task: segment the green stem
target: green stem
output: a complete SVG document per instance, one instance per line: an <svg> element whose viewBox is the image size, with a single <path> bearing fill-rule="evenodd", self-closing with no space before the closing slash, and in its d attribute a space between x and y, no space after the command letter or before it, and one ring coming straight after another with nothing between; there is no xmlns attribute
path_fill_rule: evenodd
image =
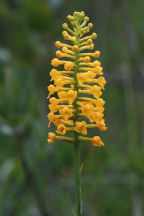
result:
<svg viewBox="0 0 144 216"><path fill-rule="evenodd" d="M75 167L75 181L76 191L76 195L77 211L77 216L82 216L82 206L81 191L81 180L80 165L80 144L79 142L75 142L74 145L74 161L75 165L74 163Z"/></svg>
<svg viewBox="0 0 144 216"><path fill-rule="evenodd" d="M77 212L76 216L82 216L82 207L81 190L81 179L80 174L81 176L80 165L80 144L78 138L78 134L75 130L74 135L74 140L75 138L74 147L74 162L75 174L75 178L76 196ZM79 117L79 113L77 101L78 99L78 85L77 74L79 71L79 49L75 54L75 58L74 63L75 61L74 79L74 90L77 91L77 96L74 102L74 108L76 112L75 111L74 122L74 128L77 120L78 122ZM75 46L76 44L79 48L80 32L80 26L79 19L77 19L76 26L76 37Z"/></svg>

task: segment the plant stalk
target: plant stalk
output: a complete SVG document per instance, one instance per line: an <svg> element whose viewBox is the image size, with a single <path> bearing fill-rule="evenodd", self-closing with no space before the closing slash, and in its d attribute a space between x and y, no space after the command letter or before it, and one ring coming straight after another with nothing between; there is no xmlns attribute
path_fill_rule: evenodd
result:
<svg viewBox="0 0 144 216"><path fill-rule="evenodd" d="M74 163L75 179L76 195L77 212L77 216L82 216L82 205L81 190L81 178L80 163L80 144L78 141L74 143Z"/></svg>
<svg viewBox="0 0 144 216"><path fill-rule="evenodd" d="M78 134L75 130L74 135L74 140L75 138L74 147L74 165L75 179L76 197L76 205L77 211L75 216L82 216L82 206L81 189L81 178L80 161L80 144L78 138ZM73 105L74 105L75 112L74 119L74 127L79 118L79 113L77 101L78 99L78 86L77 73L79 73L79 57L80 59L79 53L79 48L75 55L74 61L75 65L74 76L74 90L77 91L77 96L75 100ZM80 33L80 25L79 18L77 18L76 23L76 39L74 44L78 46L78 49L79 47Z"/></svg>

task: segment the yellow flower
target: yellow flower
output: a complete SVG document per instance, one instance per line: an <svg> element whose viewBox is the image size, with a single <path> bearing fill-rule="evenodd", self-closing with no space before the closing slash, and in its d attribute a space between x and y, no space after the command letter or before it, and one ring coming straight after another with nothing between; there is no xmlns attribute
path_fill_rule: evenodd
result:
<svg viewBox="0 0 144 216"><path fill-rule="evenodd" d="M92 139L92 145L97 146L104 146L104 144L100 137L98 136L94 136Z"/></svg>
<svg viewBox="0 0 144 216"><path fill-rule="evenodd" d="M95 98L99 98L102 94L101 89L102 88L96 85L93 86L91 86L90 89L90 93L93 94L93 95Z"/></svg>
<svg viewBox="0 0 144 216"><path fill-rule="evenodd" d="M56 56L57 58L61 58L62 56L62 52L60 51L56 51Z"/></svg>
<svg viewBox="0 0 144 216"><path fill-rule="evenodd" d="M104 115L103 114L103 113L97 111L95 112L94 113L95 121L100 120L102 119Z"/></svg>
<svg viewBox="0 0 144 216"><path fill-rule="evenodd" d="M64 69L67 71L71 71L73 67L74 64L72 62L68 62L64 65Z"/></svg>
<svg viewBox="0 0 144 216"><path fill-rule="evenodd" d="M49 104L49 106L48 106L50 110L50 111L54 113L58 111L58 106L53 104Z"/></svg>
<svg viewBox="0 0 144 216"><path fill-rule="evenodd" d="M59 48L61 47L61 42L60 41L56 41L55 44L56 47Z"/></svg>
<svg viewBox="0 0 144 216"><path fill-rule="evenodd" d="M57 99L54 97L53 97L49 99L50 103L56 105L58 104L58 99Z"/></svg>
<svg viewBox="0 0 144 216"><path fill-rule="evenodd" d="M48 98L53 94L56 92L56 87L53 85L49 85L48 88L49 93Z"/></svg>
<svg viewBox="0 0 144 216"><path fill-rule="evenodd" d="M86 115L88 115L88 114L93 107L94 109L94 106L93 105L89 103L90 104L86 103L88 104L82 105L82 113Z"/></svg>
<svg viewBox="0 0 144 216"><path fill-rule="evenodd" d="M89 114L88 112L87 117L92 124L95 120L94 112L93 111L89 111Z"/></svg>
<svg viewBox="0 0 144 216"><path fill-rule="evenodd" d="M56 76L54 82L57 88L59 89L63 87L65 83L64 79L62 78L64 77L57 77L56 79Z"/></svg>
<svg viewBox="0 0 144 216"><path fill-rule="evenodd" d="M93 109L92 111L91 109L87 115L87 119L88 118L90 122L96 122L101 119L103 118L103 114L99 112L98 112Z"/></svg>
<svg viewBox="0 0 144 216"><path fill-rule="evenodd" d="M57 89L61 89L64 85L69 84L73 83L72 82L71 80L66 80L62 77L56 77L54 81L55 84Z"/></svg>
<svg viewBox="0 0 144 216"><path fill-rule="evenodd" d="M51 62L52 66L57 67L60 65L60 60L56 58L54 58Z"/></svg>
<svg viewBox="0 0 144 216"><path fill-rule="evenodd" d="M69 98L69 102L71 105L77 96L77 91L69 90L67 94L67 97Z"/></svg>
<svg viewBox="0 0 144 216"><path fill-rule="evenodd" d="M66 101L67 100L69 104L72 104L77 95L77 91L69 90L68 91L64 91L58 92L58 94L59 98L64 99Z"/></svg>
<svg viewBox="0 0 144 216"><path fill-rule="evenodd" d="M88 71L87 73L86 71L87 77L88 79L92 79L95 78L96 74L94 72L90 71Z"/></svg>
<svg viewBox="0 0 144 216"><path fill-rule="evenodd" d="M53 143L55 141L56 137L56 135L54 133L50 132L48 134L48 143Z"/></svg>
<svg viewBox="0 0 144 216"><path fill-rule="evenodd" d="M94 107L94 111L97 112L103 113L104 111L104 107Z"/></svg>
<svg viewBox="0 0 144 216"><path fill-rule="evenodd" d="M105 124L104 119L101 119L101 120L97 122L97 126L100 130L105 131L107 128Z"/></svg>
<svg viewBox="0 0 144 216"><path fill-rule="evenodd" d="M58 93L58 97L62 99L67 98L67 92L65 91L61 91L59 92Z"/></svg>
<svg viewBox="0 0 144 216"><path fill-rule="evenodd" d="M68 120L69 118L73 116L73 109L67 107L63 107L65 108L59 109L60 114L63 116L64 120Z"/></svg>
<svg viewBox="0 0 144 216"><path fill-rule="evenodd" d="M95 69L95 73L98 75L102 75L103 73L102 74L103 67L99 66L98 65Z"/></svg>
<svg viewBox="0 0 144 216"><path fill-rule="evenodd" d="M61 118L57 116L55 116L55 119L54 124L58 126L58 124L59 126L61 122Z"/></svg>
<svg viewBox="0 0 144 216"><path fill-rule="evenodd" d="M81 121L83 122L76 122L75 130L79 133L81 133L85 135L87 135L87 125L85 121Z"/></svg>
<svg viewBox="0 0 144 216"><path fill-rule="evenodd" d="M75 44L72 48L73 51L76 52L78 51L78 46L76 45Z"/></svg>
<svg viewBox="0 0 144 216"><path fill-rule="evenodd" d="M50 71L51 81L55 79L56 79L56 78L61 76L61 72L57 71L59 70L53 69Z"/></svg>
<svg viewBox="0 0 144 216"><path fill-rule="evenodd" d="M54 122L55 118L55 117L54 113L50 112L47 116L50 122L49 121L49 126L47 127L50 127L51 122Z"/></svg>
<svg viewBox="0 0 144 216"><path fill-rule="evenodd" d="M60 124L60 126L59 124L56 132L62 135L64 135L66 132L66 128L64 124Z"/></svg>
<svg viewBox="0 0 144 216"><path fill-rule="evenodd" d="M87 78L85 74L86 73L78 73L77 76L78 83L81 84L86 81L86 77Z"/></svg>
<svg viewBox="0 0 144 216"><path fill-rule="evenodd" d="M106 83L106 81L104 77L100 76L97 80L97 82L103 89Z"/></svg>
<svg viewBox="0 0 144 216"><path fill-rule="evenodd" d="M89 63L91 60L92 59L88 56L86 56L85 58L84 56L84 61L85 63Z"/></svg>
<svg viewBox="0 0 144 216"><path fill-rule="evenodd" d="M101 62L97 60L93 62L95 68L96 67L101 65Z"/></svg>
<svg viewBox="0 0 144 216"><path fill-rule="evenodd" d="M58 100L56 98L52 97L51 99L50 97L50 102L49 107L50 111L54 113L57 112L58 108L57 103L58 105Z"/></svg>
<svg viewBox="0 0 144 216"><path fill-rule="evenodd" d="M105 101L103 99L99 98L95 101L97 102L95 103L97 107L103 107L105 103Z"/></svg>
<svg viewBox="0 0 144 216"><path fill-rule="evenodd" d="M100 51L95 51L94 56L96 58L98 58L100 55Z"/></svg>

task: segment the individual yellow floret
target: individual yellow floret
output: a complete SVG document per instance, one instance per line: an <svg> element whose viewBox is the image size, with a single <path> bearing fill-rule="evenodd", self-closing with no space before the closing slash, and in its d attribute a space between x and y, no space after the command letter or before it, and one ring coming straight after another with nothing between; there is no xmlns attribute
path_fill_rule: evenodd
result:
<svg viewBox="0 0 144 216"><path fill-rule="evenodd" d="M68 98L73 101L77 96L77 91L69 90L67 94Z"/></svg>
<svg viewBox="0 0 144 216"><path fill-rule="evenodd" d="M104 111L104 107L94 107L95 112L98 112L103 113Z"/></svg>
<svg viewBox="0 0 144 216"><path fill-rule="evenodd" d="M60 65L60 60L56 58L54 58L53 60L52 58L51 64L52 66L57 67Z"/></svg>
<svg viewBox="0 0 144 216"><path fill-rule="evenodd" d="M87 135L87 125L85 121L81 121L83 122L76 122L75 129L78 133L83 133L81 134Z"/></svg>
<svg viewBox="0 0 144 216"><path fill-rule="evenodd" d="M61 74L58 70L54 69L53 68L50 72L50 75L53 79L56 75L57 76Z"/></svg>
<svg viewBox="0 0 144 216"><path fill-rule="evenodd" d="M70 36L67 31L63 31L62 33L63 37L65 40L69 40L74 42L75 41L75 37Z"/></svg>
<svg viewBox="0 0 144 216"><path fill-rule="evenodd" d="M62 135L64 135L66 132L66 128L64 124L60 124L59 126L58 124L57 131L56 132Z"/></svg>
<svg viewBox="0 0 144 216"><path fill-rule="evenodd" d="M48 106L50 110L50 111L54 113L58 111L58 106L53 104L49 104L49 106Z"/></svg>
<svg viewBox="0 0 144 216"><path fill-rule="evenodd" d="M92 34L92 39L96 39L97 38L97 34L95 33Z"/></svg>
<svg viewBox="0 0 144 216"><path fill-rule="evenodd" d="M94 136L92 139L92 145L97 146L104 146L104 144L100 137L98 136Z"/></svg>
<svg viewBox="0 0 144 216"><path fill-rule="evenodd" d="M68 28L68 24L67 23L63 23L62 26L65 30L66 29Z"/></svg>
<svg viewBox="0 0 144 216"><path fill-rule="evenodd" d="M55 44L56 47L59 48L61 47L61 42L60 41L56 41Z"/></svg>
<svg viewBox="0 0 144 216"><path fill-rule="evenodd" d="M103 117L103 113L96 111L97 112L93 112L94 118L95 120L93 121L101 120Z"/></svg>
<svg viewBox="0 0 144 216"><path fill-rule="evenodd" d="M105 124L104 119L101 119L101 120L97 122L97 126L100 130L105 131L107 128Z"/></svg>
<svg viewBox="0 0 144 216"><path fill-rule="evenodd" d="M95 51L94 56L95 58L99 58L100 54L100 51Z"/></svg>
<svg viewBox="0 0 144 216"><path fill-rule="evenodd" d="M50 127L52 121L53 123L55 119L55 117L54 113L50 112L47 116L49 120L49 124L48 127Z"/></svg>
<svg viewBox="0 0 144 216"><path fill-rule="evenodd" d="M75 44L72 48L73 51L76 52L78 51L78 46L76 45Z"/></svg>
<svg viewBox="0 0 144 216"><path fill-rule="evenodd" d="M63 53L68 53L68 48L67 47L63 47L62 50Z"/></svg>
<svg viewBox="0 0 144 216"><path fill-rule="evenodd" d="M56 135L54 133L50 132L48 134L48 143L53 143L55 141L56 137Z"/></svg>
<svg viewBox="0 0 144 216"><path fill-rule="evenodd" d="M67 97L67 92L65 91L62 91L58 92L58 97L62 99L68 98Z"/></svg>
<svg viewBox="0 0 144 216"><path fill-rule="evenodd" d="M73 63L69 61L70 62L68 62L64 64L64 69L67 71L71 71L74 65Z"/></svg>
<svg viewBox="0 0 144 216"><path fill-rule="evenodd" d="M86 72L88 80L89 79L94 79L96 75L94 72L90 71L89 71L87 72Z"/></svg>
<svg viewBox="0 0 144 216"><path fill-rule="evenodd" d="M68 14L67 19L70 21L74 20L74 17L70 15L69 16Z"/></svg>
<svg viewBox="0 0 144 216"><path fill-rule="evenodd" d="M49 93L48 98L52 95L50 94L54 94L56 91L56 87L53 85L49 85L48 88Z"/></svg>
<svg viewBox="0 0 144 216"><path fill-rule="evenodd" d="M86 43L90 45L91 43L92 45L93 41L92 39L88 39Z"/></svg>
<svg viewBox="0 0 144 216"><path fill-rule="evenodd" d="M55 119L54 124L58 126L59 125L61 124L61 118L59 116L55 116Z"/></svg>
<svg viewBox="0 0 144 216"><path fill-rule="evenodd" d="M106 81L104 77L100 76L97 80L97 82L103 89L106 83Z"/></svg>
<svg viewBox="0 0 144 216"><path fill-rule="evenodd" d="M103 67L99 66L98 65L95 69L95 73L98 75L102 75L103 73L102 74Z"/></svg>
<svg viewBox="0 0 144 216"><path fill-rule="evenodd" d="M85 58L84 56L84 61L85 63L89 63L91 60L92 59L88 56L86 56Z"/></svg>
<svg viewBox="0 0 144 216"><path fill-rule="evenodd" d="M47 116L50 122L54 122L55 118L55 117L54 113L50 112Z"/></svg>
<svg viewBox="0 0 144 216"><path fill-rule="evenodd" d="M66 107L65 107L61 109L59 109L60 114L63 116L64 120L67 120L73 116L74 110L70 108Z"/></svg>
<svg viewBox="0 0 144 216"><path fill-rule="evenodd" d="M57 58L61 58L62 56L62 52L60 51L56 51L56 56Z"/></svg>
<svg viewBox="0 0 144 216"><path fill-rule="evenodd" d="M93 86L91 86L90 89L90 93L93 94L93 95L95 98L99 98L102 94L101 89L102 88L96 85Z"/></svg>
<svg viewBox="0 0 144 216"><path fill-rule="evenodd" d="M101 65L101 62L97 60L93 62L95 68L96 67Z"/></svg>
<svg viewBox="0 0 144 216"><path fill-rule="evenodd" d="M90 24L89 22L88 27L90 30L93 26L93 24L91 23Z"/></svg>
<svg viewBox="0 0 144 216"><path fill-rule="evenodd" d="M94 107L91 103L87 103L87 104L82 105L82 113L86 115L88 114L90 110Z"/></svg>
<svg viewBox="0 0 144 216"><path fill-rule="evenodd" d="M93 43L89 45L88 48L89 49L91 50L94 49L94 44Z"/></svg>
<svg viewBox="0 0 144 216"><path fill-rule="evenodd" d="M105 102L102 98L98 98L96 101L96 103L95 103L97 107L103 107L105 103Z"/></svg>
<svg viewBox="0 0 144 216"><path fill-rule="evenodd" d="M49 99L50 103L56 105L58 104L58 99L57 99L54 97L53 97Z"/></svg>

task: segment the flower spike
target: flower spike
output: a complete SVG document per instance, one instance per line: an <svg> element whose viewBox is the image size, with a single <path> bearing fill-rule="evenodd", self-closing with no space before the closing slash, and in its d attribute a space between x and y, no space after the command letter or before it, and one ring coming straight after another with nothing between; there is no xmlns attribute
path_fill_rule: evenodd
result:
<svg viewBox="0 0 144 216"><path fill-rule="evenodd" d="M83 216L81 193L81 180L80 178L82 166L80 166L80 142L90 142L94 146L103 146L104 144L99 136L89 137L87 136L89 128L96 128L104 132L107 129L104 118L104 107L105 101L101 98L106 82L105 78L103 76L103 68L100 61L96 59L100 57L100 51L96 50L93 51L94 47L93 40L97 38L97 34L93 33L87 36L93 25L92 23L88 23L89 19L82 10L81 12L74 12L73 15L68 15L67 18L71 25L64 23L62 26L64 30L62 33L64 40L69 42L64 42L56 41L55 46L61 49L56 51L56 57L50 62L54 68L50 72L51 80L55 83L48 86L49 93L47 98L50 100L49 108L50 112L47 116L49 120L49 126L53 123L56 127L56 134L51 132L48 133L48 142L52 144L56 140L62 140L68 142L73 143L74 149L75 179L76 193L77 211L73 213L76 216ZM56 97L52 96L54 94L58 95ZM72 29L68 26L72 25ZM59 65L62 69L60 70Z"/></svg>
<svg viewBox="0 0 144 216"><path fill-rule="evenodd" d="M57 41L55 44L57 48L61 48L61 50L56 51L56 57L51 62L52 66L56 67L58 69L52 69L50 73L51 78L54 82L54 85L49 85L48 88L49 93L48 97L50 102L49 106L50 112L48 115L49 123L49 127L51 122L55 124L57 128L56 132L62 136L57 136L50 131L49 136L48 142L53 142L57 139L62 139L73 143L73 139L65 135L70 132L77 136L77 139L81 141L89 141L95 146L102 146L104 145L102 141L99 136L95 136L91 138L87 138L88 128L97 128L103 131L107 129L104 119L104 100L100 98L106 82L105 78L103 76L103 69L99 60L95 60L94 58L99 58L100 54L98 50L91 52L94 48L93 40L97 38L97 33L93 33L88 36L83 36L89 32L93 25L92 23L88 23L89 19L83 12L74 12L73 16L69 15L68 14L67 18L72 26L72 30L69 26L69 24L65 23L62 26L64 30L62 33L64 40L69 41L69 43ZM58 98L49 96L56 93L57 93ZM63 65L63 70L59 70L59 65ZM88 97L91 95L93 97Z"/></svg>

